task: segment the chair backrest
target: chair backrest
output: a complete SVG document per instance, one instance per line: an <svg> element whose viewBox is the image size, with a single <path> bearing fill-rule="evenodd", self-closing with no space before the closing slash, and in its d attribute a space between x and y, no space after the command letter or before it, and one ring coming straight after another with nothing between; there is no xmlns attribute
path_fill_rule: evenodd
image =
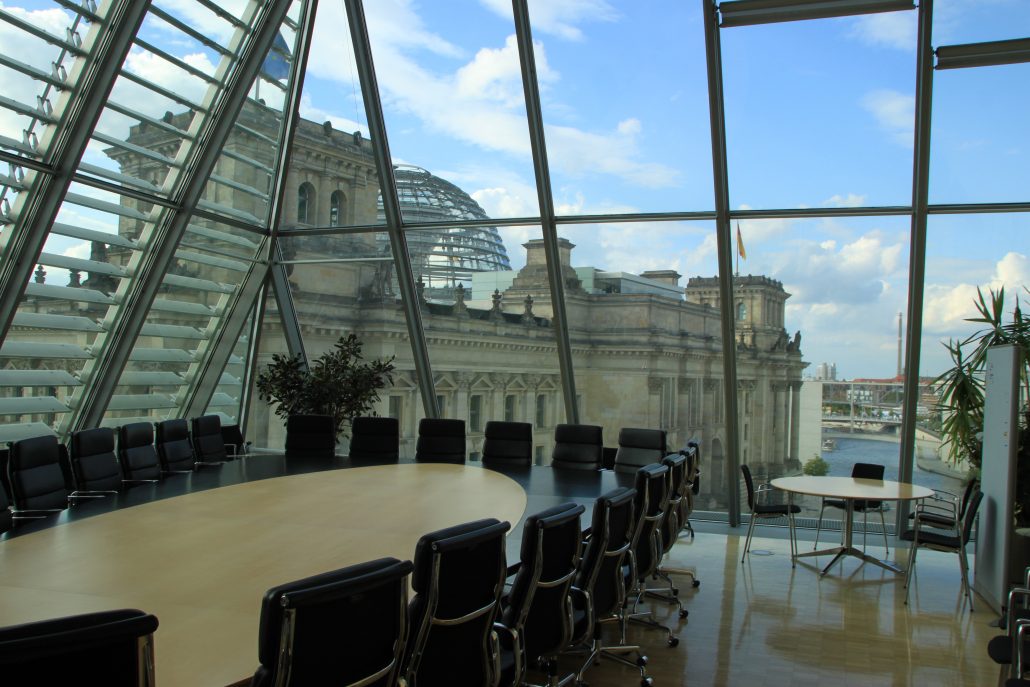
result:
<svg viewBox="0 0 1030 687"><path fill-rule="evenodd" d="M120 426L118 432L118 454L123 478L128 481L147 480L157 480L161 478L161 471L156 450L154 444L154 429L152 424L148 422L137 422Z"/></svg>
<svg viewBox="0 0 1030 687"><path fill-rule="evenodd" d="M520 558L521 564L510 591L502 619L504 625L519 632L523 639L523 645L527 659L532 662L539 658L552 655L566 648L571 642L573 630L570 590L579 566L582 544L582 528L579 518L585 510L584 506L569 502L556 506L527 517L524 524Z"/></svg>
<svg viewBox="0 0 1030 687"><path fill-rule="evenodd" d="M979 480L975 478L972 478L967 481L959 506L958 513L958 519L962 520L964 518L973 494L975 491L979 490Z"/></svg>
<svg viewBox="0 0 1030 687"><path fill-rule="evenodd" d="M336 445L336 436L333 416L312 414L293 414L287 418L285 451L288 455L301 456L322 456L331 457L335 455Z"/></svg>
<svg viewBox="0 0 1030 687"><path fill-rule="evenodd" d="M48 435L18 440L11 443L8 467L8 475L13 505L16 510L64 509L68 504L68 490L63 472L60 465L60 446L55 436Z"/></svg>
<svg viewBox="0 0 1030 687"><path fill-rule="evenodd" d="M0 628L0 672L5 684L15 685L100 684L110 687L140 687L154 684L153 632L158 628L158 618L138 610L124 609L78 615Z"/></svg>
<svg viewBox="0 0 1030 687"><path fill-rule="evenodd" d="M741 469L744 478L747 494L748 506L753 515L755 508L755 492L752 475L749 466L742 464Z"/></svg>
<svg viewBox="0 0 1030 687"><path fill-rule="evenodd" d="M156 424L156 446L161 468L166 472L194 471L196 460L189 434L188 422L184 419L169 419Z"/></svg>
<svg viewBox="0 0 1030 687"><path fill-rule="evenodd" d="M656 462L660 463L666 454L666 434L665 430L633 428L624 428L619 431L618 444L614 465L615 472L635 473L639 468Z"/></svg>
<svg viewBox="0 0 1030 687"><path fill-rule="evenodd" d="M399 423L396 418L388 417L356 417L352 423L349 456L352 461L369 460L380 462L397 462L399 458Z"/></svg>
<svg viewBox="0 0 1030 687"><path fill-rule="evenodd" d="M983 498L983 492L976 488L972 493L962 520L961 542L963 546L970 540L972 529L977 513L979 507Z"/></svg>
<svg viewBox="0 0 1030 687"><path fill-rule="evenodd" d="M863 463L854 463L851 476L854 478L877 480L883 480L885 470L885 466L881 464ZM882 501L854 500L853 509L860 512L866 510L874 510L880 508Z"/></svg>
<svg viewBox="0 0 1030 687"><path fill-rule="evenodd" d="M667 455L662 462L669 470L667 505L660 529L663 547L663 553L668 553L676 542L680 531L685 522L682 518L681 506L685 498L684 494L688 487L687 482L687 473L688 457L680 453Z"/></svg>
<svg viewBox="0 0 1030 687"><path fill-rule="evenodd" d="M325 684L394 686L400 674L406 631L408 576L413 569L412 562L383 558L280 585L267 591L262 601L259 631L259 666L251 683L252 687Z"/></svg>
<svg viewBox="0 0 1030 687"><path fill-rule="evenodd" d="M484 519L451 527L422 536L416 546L412 581L413 597L409 607L410 638L406 660L407 682L412 687L426 687L436 685L483 685L492 683L491 632L506 574L505 535L511 524L493 519Z"/></svg>
<svg viewBox="0 0 1030 687"><path fill-rule="evenodd" d="M592 516L591 531L583 556L575 586L589 594L594 615L591 621L613 615L622 605L625 599L625 584L622 568L626 555L630 548L635 531L634 510L636 491L631 488L618 488L601 495L595 502Z"/></svg>
<svg viewBox="0 0 1030 687"><path fill-rule="evenodd" d="M667 508L669 467L660 463L654 463L638 469L635 479L636 494L634 508L635 533L632 546L634 574L637 580L642 580L653 573L659 565L664 552L661 534L661 525Z"/></svg>
<svg viewBox="0 0 1030 687"><path fill-rule="evenodd" d="M485 429L485 436L482 454L483 465L500 467L509 466L530 466L532 462L533 433L531 424L521 422L487 421Z"/></svg>
<svg viewBox="0 0 1030 687"><path fill-rule="evenodd" d="M466 457L465 421L457 419L438 419L422 418L419 424L419 435L417 440L415 462L438 462L464 464Z"/></svg>
<svg viewBox="0 0 1030 687"><path fill-rule="evenodd" d="M603 446L603 431L601 426L573 424L557 424L554 436L555 444L552 454L552 468L588 470L595 471L600 469L602 460Z"/></svg>
<svg viewBox="0 0 1030 687"><path fill-rule="evenodd" d="M219 416L214 414L191 418L191 437L197 462L206 463L224 462L228 459L221 433L221 421Z"/></svg>
<svg viewBox="0 0 1030 687"><path fill-rule="evenodd" d="M69 444L69 456L76 491L110 491L122 489L122 477L115 451L115 431L110 428L94 428L82 430L72 433Z"/></svg>
<svg viewBox="0 0 1030 687"><path fill-rule="evenodd" d="M6 532L13 528L13 514L10 509L10 502L7 494L7 490L4 486L0 485L0 533Z"/></svg>

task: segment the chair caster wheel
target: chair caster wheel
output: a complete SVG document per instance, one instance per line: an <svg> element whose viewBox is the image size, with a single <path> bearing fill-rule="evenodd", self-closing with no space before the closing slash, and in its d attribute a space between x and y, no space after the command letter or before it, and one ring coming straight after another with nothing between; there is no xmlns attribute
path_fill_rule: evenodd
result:
<svg viewBox="0 0 1030 687"><path fill-rule="evenodd" d="M678 637L673 636L668 639L667 643L669 647L674 647L678 646L679 642L679 641Z"/></svg>
<svg viewBox="0 0 1030 687"><path fill-rule="evenodd" d="M701 581L696 579L692 581L692 587L696 589L700 587L701 583Z"/></svg>
<svg viewBox="0 0 1030 687"><path fill-rule="evenodd" d="M644 687L652 687L654 683L653 684L653 679L649 677L641 679L641 686Z"/></svg>
<svg viewBox="0 0 1030 687"><path fill-rule="evenodd" d="M647 656L643 655L639 655L636 661L636 665L641 668L646 667L648 660Z"/></svg>
<svg viewBox="0 0 1030 687"><path fill-rule="evenodd" d="M678 597L679 595L679 591L681 591L677 588L672 588L671 592L674 597Z"/></svg>
<svg viewBox="0 0 1030 687"><path fill-rule="evenodd" d="M689 611L685 609L683 609L679 611L679 618L683 619L688 617L689 613Z"/></svg>

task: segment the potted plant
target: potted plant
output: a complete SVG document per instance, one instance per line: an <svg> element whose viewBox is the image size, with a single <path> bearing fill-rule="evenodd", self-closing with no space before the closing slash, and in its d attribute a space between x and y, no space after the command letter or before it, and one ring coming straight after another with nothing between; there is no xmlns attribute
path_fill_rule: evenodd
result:
<svg viewBox="0 0 1030 687"><path fill-rule="evenodd" d="M365 361L361 353L362 343L355 334L340 337L331 349L317 358L306 369L300 356L273 354L271 361L259 375L256 384L260 399L275 403L275 413L289 423L290 416L306 415L325 416L331 419L333 447L354 418L371 412L379 397L379 391L392 382L394 357Z"/></svg>
<svg viewBox="0 0 1030 687"><path fill-rule="evenodd" d="M1018 300L1010 315L1006 314L1004 287L995 292L992 288L987 298L979 289L974 303L979 315L968 320L985 326L963 341L950 341L946 343L954 365L935 380L940 396L942 447L953 464L966 460L973 471L978 474L982 463L985 375L987 352L991 346L1009 344L1017 345L1021 351L1020 381L1024 403L1030 395L1030 321L1022 315ZM1030 409L1025 405L1020 408L1014 512L1014 528L1030 528Z"/></svg>

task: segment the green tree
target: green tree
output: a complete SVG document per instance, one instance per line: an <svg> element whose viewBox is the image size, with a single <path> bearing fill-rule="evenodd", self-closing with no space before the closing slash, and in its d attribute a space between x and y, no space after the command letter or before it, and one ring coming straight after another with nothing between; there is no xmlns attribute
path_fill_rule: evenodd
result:
<svg viewBox="0 0 1030 687"><path fill-rule="evenodd" d="M828 474L830 467L828 462L823 459L820 455L816 454L813 457L804 463L802 470L805 475L822 476Z"/></svg>

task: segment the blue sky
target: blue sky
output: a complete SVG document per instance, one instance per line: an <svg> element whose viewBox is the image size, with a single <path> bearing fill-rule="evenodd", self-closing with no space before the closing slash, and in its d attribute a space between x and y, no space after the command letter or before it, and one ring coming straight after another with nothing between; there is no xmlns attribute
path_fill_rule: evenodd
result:
<svg viewBox="0 0 1030 687"><path fill-rule="evenodd" d="M701 1L538 0L530 2L554 196L559 214L714 210ZM904 205L911 202L915 11L724 30L722 36L731 207L737 209ZM424 167L470 192L492 216L520 217L538 213L510 2L506 0L376 0L365 7L394 160ZM835 363L843 377L891 376L896 371L896 313L906 310L910 224L904 217L741 221L747 255L740 272L767 275L782 281L789 293L786 329L802 331L805 360ZM933 203L1026 201L1030 187L1030 125L1030 64L935 73L930 199ZM939 339L965 334L976 286L1006 286L1011 292L1030 282L1030 214L937 216L930 219L923 374L936 374L946 365ZM560 233L577 244L572 263L613 270L675 269L686 277L716 275L714 225L708 221L562 227ZM321 1L302 104L303 116L368 134L341 1ZM936 0L933 45L1030 36L1030 3L1025 0ZM202 45L178 41L156 24L147 26L147 39L205 71L213 71L217 58ZM200 87L166 71L159 61L134 51L132 68L182 92ZM225 31L191 1L167 0L156 3L218 34ZM514 266L524 261L521 243L540 232L537 227L502 230ZM50 3L2 3L46 12L56 26L61 10ZM275 105L277 92L265 85L261 96Z"/></svg>

